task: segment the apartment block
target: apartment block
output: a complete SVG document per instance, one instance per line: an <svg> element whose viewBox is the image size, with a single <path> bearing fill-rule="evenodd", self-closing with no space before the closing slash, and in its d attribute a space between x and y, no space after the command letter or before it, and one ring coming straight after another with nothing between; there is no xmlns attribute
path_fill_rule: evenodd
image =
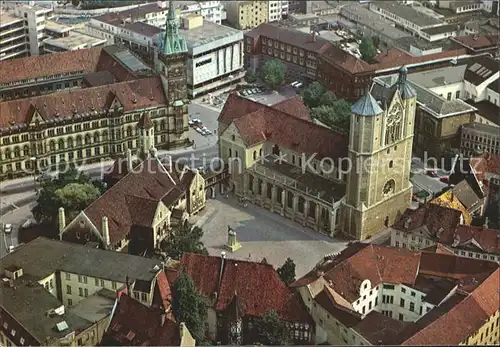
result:
<svg viewBox="0 0 500 347"><path fill-rule="evenodd" d="M168 298L170 290L160 261L136 256L42 238L37 238L4 257L0 261L0 268L2 276L2 298L0 314L0 338L2 345L12 346L47 345L98 345L107 325L117 296L123 288L132 296L144 304L162 310L169 309Z"/></svg>
<svg viewBox="0 0 500 347"><path fill-rule="evenodd" d="M268 1L269 9L269 16L268 21L271 22L278 21L282 19L288 15L289 11L289 1L287 0L285 1Z"/></svg>
<svg viewBox="0 0 500 347"><path fill-rule="evenodd" d="M264 1L233 1L226 3L227 21L234 27L241 30L253 28L269 21L269 16L270 2ZM277 3L279 1L273 1L273 3Z"/></svg>
<svg viewBox="0 0 500 347"><path fill-rule="evenodd" d="M38 55L43 52L43 39L46 37L44 32L46 20L53 15L52 9L25 5L21 5L17 4L3 4L0 8L0 61L15 58Z"/></svg>

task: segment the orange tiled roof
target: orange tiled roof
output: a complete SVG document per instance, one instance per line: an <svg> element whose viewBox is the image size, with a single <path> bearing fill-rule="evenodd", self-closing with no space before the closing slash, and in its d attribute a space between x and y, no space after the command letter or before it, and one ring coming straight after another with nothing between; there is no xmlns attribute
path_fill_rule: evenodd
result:
<svg viewBox="0 0 500 347"><path fill-rule="evenodd" d="M107 111L115 97L123 107L125 112L149 107L169 105L159 76L151 77L89 88L67 90L49 94L8 101L0 102L0 131L6 131L9 127L18 126L26 126L36 110L45 122L60 122L64 119L75 117L90 117L94 113L103 110Z"/></svg>
<svg viewBox="0 0 500 347"><path fill-rule="evenodd" d="M236 299L242 310L242 314L255 317L262 317L267 310L275 310L282 319L293 322L311 323L311 319L307 311L302 305L299 297L289 289L281 279L272 265L262 262L252 262L229 259L225 259L222 267L221 257L205 256L197 254L186 253L182 256L180 267L184 269L194 282L197 288L205 297L212 298L217 292L215 307L216 311L225 311Z"/></svg>

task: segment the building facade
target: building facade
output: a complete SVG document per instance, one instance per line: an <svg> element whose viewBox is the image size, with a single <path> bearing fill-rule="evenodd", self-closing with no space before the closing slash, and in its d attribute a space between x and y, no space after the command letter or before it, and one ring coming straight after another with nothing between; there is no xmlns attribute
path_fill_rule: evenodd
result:
<svg viewBox="0 0 500 347"><path fill-rule="evenodd" d="M243 30L256 27L263 23L267 23L270 17L269 10L271 2L265 1L236 1L232 2L226 2L225 6L227 14L227 22L237 29ZM279 1L273 1L273 3L277 3Z"/></svg>
<svg viewBox="0 0 500 347"><path fill-rule="evenodd" d="M45 8L23 4L6 4L2 4L2 11L0 23L0 61L15 58L30 56L35 56L43 52L43 40L45 37L44 29L46 20L54 15L52 8Z"/></svg>
<svg viewBox="0 0 500 347"><path fill-rule="evenodd" d="M470 157L483 152L488 152L494 154L500 154L500 134L499 127L496 126L478 123L469 123L461 126L460 131L460 150L463 155Z"/></svg>
<svg viewBox="0 0 500 347"><path fill-rule="evenodd" d="M479 341L483 344L497 344L500 339L497 331L499 312L497 290L500 271L497 263L473 259L465 259L449 254L426 252L418 252L374 245L355 243L339 254L326 255L310 272L292 284L300 294L316 324L315 343L335 345L416 345L428 343L439 344L473 345ZM476 276L483 272L485 277L478 277L468 286L469 274ZM486 300L490 302L484 312L477 300ZM448 323L451 319L457 322L452 329ZM451 266L445 269L442 265L444 261ZM473 314L477 310L482 313Z"/></svg>
<svg viewBox="0 0 500 347"><path fill-rule="evenodd" d="M282 19L287 17L289 12L289 1L287 0L279 0L277 1L268 1L269 6L268 10L269 16L268 21L271 22L278 21Z"/></svg>

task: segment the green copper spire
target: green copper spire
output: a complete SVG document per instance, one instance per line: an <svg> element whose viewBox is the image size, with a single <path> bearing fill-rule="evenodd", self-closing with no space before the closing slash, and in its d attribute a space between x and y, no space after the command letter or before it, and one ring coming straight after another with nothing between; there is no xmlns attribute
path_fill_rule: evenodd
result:
<svg viewBox="0 0 500 347"><path fill-rule="evenodd" d="M167 55L182 53L187 52L187 45L185 40L183 36L179 34L179 25L177 20L173 1L171 0L169 2L169 9L167 18L166 23L166 29L164 38L163 53Z"/></svg>

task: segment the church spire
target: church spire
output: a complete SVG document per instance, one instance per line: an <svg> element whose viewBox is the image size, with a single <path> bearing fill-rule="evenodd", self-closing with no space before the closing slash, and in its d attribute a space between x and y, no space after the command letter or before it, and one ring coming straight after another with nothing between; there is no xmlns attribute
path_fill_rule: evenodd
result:
<svg viewBox="0 0 500 347"><path fill-rule="evenodd" d="M166 29L164 38L163 49L163 53L166 55L176 54L183 53L187 52L187 46L186 42L184 38L179 32L179 25L177 20L175 11L174 2L171 0L169 2L169 9L166 21Z"/></svg>
<svg viewBox="0 0 500 347"><path fill-rule="evenodd" d="M399 71L398 81L396 83L397 88L400 92L400 94L403 100L412 98L416 97L416 93L414 89L408 84L407 78L408 70L406 66L402 66Z"/></svg>

